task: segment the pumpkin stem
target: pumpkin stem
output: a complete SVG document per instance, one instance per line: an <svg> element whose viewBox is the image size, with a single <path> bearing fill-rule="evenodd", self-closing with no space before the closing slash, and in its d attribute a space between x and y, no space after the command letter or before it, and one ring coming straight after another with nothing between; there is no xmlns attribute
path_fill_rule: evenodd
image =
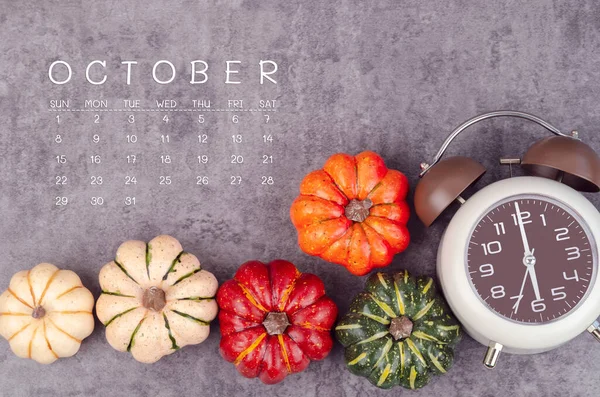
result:
<svg viewBox="0 0 600 397"><path fill-rule="evenodd" d="M33 311L32 316L33 318L38 319L43 318L46 314L46 313L45 309L41 306L37 306Z"/></svg>
<svg viewBox="0 0 600 397"><path fill-rule="evenodd" d="M362 200L353 199L346 205L345 210L345 216L349 219L355 222L363 222L369 215L370 211L369 209L373 206L373 202L367 198L361 201Z"/></svg>
<svg viewBox="0 0 600 397"><path fill-rule="evenodd" d="M290 324L286 313L280 312L269 312L266 317L262 324L266 329L267 333L270 335L278 335L283 334L286 329Z"/></svg>
<svg viewBox="0 0 600 397"><path fill-rule="evenodd" d="M389 329L389 333L393 336L394 340L398 340L407 338L411 335L413 328L413 322L409 318L405 316L400 317L392 318Z"/></svg>
<svg viewBox="0 0 600 397"><path fill-rule="evenodd" d="M145 290L142 297L142 305L146 308L158 312L162 310L166 304L166 297L165 292L161 289L157 287L153 286Z"/></svg>

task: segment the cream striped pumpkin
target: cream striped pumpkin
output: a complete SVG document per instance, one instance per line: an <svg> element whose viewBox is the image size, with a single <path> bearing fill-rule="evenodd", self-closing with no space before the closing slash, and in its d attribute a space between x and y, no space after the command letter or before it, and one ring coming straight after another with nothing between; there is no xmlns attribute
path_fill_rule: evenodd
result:
<svg viewBox="0 0 600 397"><path fill-rule="evenodd" d="M27 271L20 271L13 276L8 289L0 295L0 334L9 341L12 351L19 357L32 359L43 364L49 364L60 358L73 356L77 353L83 340L91 334L94 328L94 320L92 312L95 297L83 285L79 277L72 271L59 269L52 264L42 263Z"/></svg>
<svg viewBox="0 0 600 397"><path fill-rule="evenodd" d="M153 363L187 345L201 343L209 336L209 324L217 315L218 308L214 297L219 284L213 274L202 269L198 260L194 255L183 251L181 244L173 237L161 235L146 243L142 241L127 241L118 248L115 260L105 265L100 272L99 279L102 292L96 304L96 312L99 319L106 327L106 337L110 345L118 351L130 352L136 360L145 363Z"/></svg>

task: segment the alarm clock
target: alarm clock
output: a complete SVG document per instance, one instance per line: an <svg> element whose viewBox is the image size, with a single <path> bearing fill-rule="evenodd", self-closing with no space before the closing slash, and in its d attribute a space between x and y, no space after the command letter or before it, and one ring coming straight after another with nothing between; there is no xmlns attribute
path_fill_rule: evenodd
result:
<svg viewBox="0 0 600 397"><path fill-rule="evenodd" d="M498 111L479 115L458 126L447 138L431 163L421 163L421 178L415 190L415 210L421 221L428 227L456 200L460 205L441 238L437 260L437 271L442 289L450 307L471 337L488 347L484 359L485 367L495 367L501 351L519 354L534 354L554 349L587 330L600 341L600 281L598 275L598 245L600 241L600 212L579 192L596 192L600 190L600 158L590 147L580 141L577 133L564 134L551 124L531 114L514 111ZM533 144L521 159L500 159L501 164L520 164L528 176L512 177L499 181L484 187L465 200L461 195L485 173L485 168L473 159L460 156L441 159L451 141L468 127L482 120L503 116L517 117L535 122L554 134Z"/></svg>

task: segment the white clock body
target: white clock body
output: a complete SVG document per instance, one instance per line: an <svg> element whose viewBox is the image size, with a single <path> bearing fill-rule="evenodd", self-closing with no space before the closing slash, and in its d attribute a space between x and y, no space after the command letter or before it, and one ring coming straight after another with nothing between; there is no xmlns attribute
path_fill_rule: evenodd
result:
<svg viewBox="0 0 600 397"><path fill-rule="evenodd" d="M585 197L570 187L555 181L538 177L514 177L490 184L476 193L463 204L452 219L441 240L437 262L437 271L444 294L452 310L463 325L467 333L480 343L487 346L496 343L503 345L503 351L520 354L532 354L551 350L569 341L587 329L600 316L600 282L597 276L598 262L597 246L596 242L600 242L600 213ZM467 266L467 250L474 227L489 209L504 201L509 202L511 197L530 195L541 196L560 203L579 217L587 227L591 248L594 252L593 271L586 294L573 309L566 314L551 321L532 324L513 321L497 313L488 306L473 287ZM521 272L514 277L520 281L523 276Z"/></svg>

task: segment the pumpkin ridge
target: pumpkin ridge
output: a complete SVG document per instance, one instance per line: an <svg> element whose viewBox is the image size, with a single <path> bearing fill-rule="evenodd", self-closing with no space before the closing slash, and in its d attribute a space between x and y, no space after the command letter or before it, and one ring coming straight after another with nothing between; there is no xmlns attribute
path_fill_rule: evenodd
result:
<svg viewBox="0 0 600 397"><path fill-rule="evenodd" d="M127 351L130 352L134 345L134 339L142 324L147 317L145 315L140 321L134 330L131 336L130 341L127 348Z"/></svg>
<svg viewBox="0 0 600 397"><path fill-rule="evenodd" d="M356 312L361 315L377 322L383 325L389 325L390 323L390 321L385 318L369 313L363 312Z"/></svg>
<svg viewBox="0 0 600 397"><path fill-rule="evenodd" d="M174 350L177 350L181 348L177 345L177 344L176 340L171 331L171 329L166 315L163 311L163 316L165 324L165 328L167 329L169 338L170 339L172 344L171 348Z"/></svg>
<svg viewBox="0 0 600 397"><path fill-rule="evenodd" d="M55 299L56 300L60 299L63 296L73 291L74 290L79 289L84 287L81 285L77 286L75 286L69 289L58 295ZM41 301L40 299L40 303L41 305Z"/></svg>
<svg viewBox="0 0 600 397"><path fill-rule="evenodd" d="M9 342L15 337L30 326L32 324L30 323L27 324L17 331L12 335L8 338L7 339L8 343Z"/></svg>
<svg viewBox="0 0 600 397"><path fill-rule="evenodd" d="M393 342L392 339L388 339L382 350L382 352L380 356L373 366L373 370L372 370L371 374L376 370L379 364L387 355L393 346Z"/></svg>
<svg viewBox="0 0 600 397"><path fill-rule="evenodd" d="M396 318L398 316L397 315L390 306L376 298L372 293L369 293L371 299L375 302L377 306L383 310L388 316L392 318Z"/></svg>
<svg viewBox="0 0 600 397"><path fill-rule="evenodd" d="M435 302L435 299L431 299L426 305L426 306L421 309L412 319L414 321L418 320L426 315L431 308Z"/></svg>
<svg viewBox="0 0 600 397"><path fill-rule="evenodd" d="M371 267L372 265L372 261L373 251L370 243L364 228L363 226L363 222L355 222L355 223L360 229L363 235L367 242L367 246L369 251L367 262L368 266Z"/></svg>
<svg viewBox="0 0 600 397"><path fill-rule="evenodd" d="M47 322L43 321L43 335L48 347L49 351L54 355L57 360L59 357L54 351L52 348L51 344L47 336L46 323Z"/></svg>
<svg viewBox="0 0 600 397"><path fill-rule="evenodd" d="M105 327L107 327L115 320L119 317L120 317L138 308L140 306L138 306L126 310L114 316L105 323Z"/></svg>
<svg viewBox="0 0 600 397"><path fill-rule="evenodd" d="M31 338L28 345L28 358L31 359L32 355L32 345L36 335L39 328L39 326L34 329L34 330Z"/></svg>
<svg viewBox="0 0 600 397"><path fill-rule="evenodd" d="M51 313L66 314L92 314L92 312L90 311L86 311L80 310L82 311L54 311Z"/></svg>
<svg viewBox="0 0 600 397"><path fill-rule="evenodd" d="M250 303L261 311L266 313L268 311L252 294L243 284L234 278L235 281L238 285L246 298Z"/></svg>
<svg viewBox="0 0 600 397"><path fill-rule="evenodd" d="M296 271L294 279L292 280L279 299L279 303L278 307L280 311L284 311L286 305L288 301L291 294L295 288L298 280L302 274L298 271ZM272 286L271 272L269 272L269 280ZM295 312L287 313L291 315L296 312L302 308L298 308Z"/></svg>
<svg viewBox="0 0 600 397"><path fill-rule="evenodd" d="M213 300L216 298L212 297L187 297L183 298L176 299L178 300L185 300L198 301Z"/></svg>
<svg viewBox="0 0 600 397"><path fill-rule="evenodd" d="M201 271L203 269L199 268L198 269L194 269L194 270L184 275L173 283L171 286L174 286L180 282L188 278Z"/></svg>
<svg viewBox="0 0 600 397"><path fill-rule="evenodd" d="M135 296L122 294L117 292L103 291L105 290L101 291L101 294L116 296L122 297L126 297L135 298Z"/></svg>
<svg viewBox="0 0 600 397"><path fill-rule="evenodd" d="M32 309L33 310L34 308L21 298L18 296L17 296L15 292L13 292L9 287L7 291L20 302L26 306Z"/></svg>
<svg viewBox="0 0 600 397"><path fill-rule="evenodd" d="M119 263L115 258L114 262L121 271L123 271L124 274L137 284L139 285L139 284L127 271L121 263Z"/></svg>
<svg viewBox="0 0 600 397"><path fill-rule="evenodd" d="M283 335L279 334L281 335L277 335L278 342L281 349L282 355L282 357L284 360L288 373L292 373L291 366L288 355L287 351L284 344Z"/></svg>
<svg viewBox="0 0 600 397"><path fill-rule="evenodd" d="M57 269L51 276L48 280L44 289L40 297L39 304L42 305L43 305L43 301L45 297L47 291L54 280L56 276L60 271L60 269Z"/></svg>
<svg viewBox="0 0 600 397"><path fill-rule="evenodd" d="M150 251L151 249L151 245L148 243L146 243L146 253L145 258L147 274L148 274L148 279L150 279L150 273L149 268L152 257L152 255Z"/></svg>
<svg viewBox="0 0 600 397"><path fill-rule="evenodd" d="M249 354L258 347L265 337L267 337L267 333L265 332L258 337L254 340L254 342L239 354L234 361L234 365L236 366Z"/></svg>
<svg viewBox="0 0 600 397"><path fill-rule="evenodd" d="M35 296L31 282L30 276L31 274L31 270L29 270L27 274L27 280L30 291L32 298L33 302L33 306L36 307L36 300Z"/></svg>
<svg viewBox="0 0 600 397"><path fill-rule="evenodd" d="M172 262L171 266L169 268L165 274L162 279L163 281L167 280L169 273L171 273L175 267L177 263L180 263L181 261L181 256L186 252L182 250L176 257Z"/></svg>
<svg viewBox="0 0 600 397"><path fill-rule="evenodd" d="M396 297L397 302L400 315L405 315L406 311L406 307L403 298L401 294L397 283L395 279L393 281Z"/></svg>
<svg viewBox="0 0 600 397"><path fill-rule="evenodd" d="M177 310L171 309L171 313L172 312L190 320L197 322L203 325L209 325L209 322L200 319L183 312L181 312Z"/></svg>
<svg viewBox="0 0 600 397"><path fill-rule="evenodd" d="M405 223L398 222L389 218L375 215L369 215L369 218L377 218L386 220L393 223L397 225L403 226L407 226L406 225ZM366 223L366 220L365 221Z"/></svg>
<svg viewBox="0 0 600 397"><path fill-rule="evenodd" d="M340 186L338 186L334 178L324 169L322 169L329 177L331 179L331 183L340 193L340 194L348 200L350 200L350 198L341 190Z"/></svg>
<svg viewBox="0 0 600 397"><path fill-rule="evenodd" d="M70 334L61 328L53 321L48 317L47 320L59 331L68 337L77 342L80 343L83 341L79 339Z"/></svg>

